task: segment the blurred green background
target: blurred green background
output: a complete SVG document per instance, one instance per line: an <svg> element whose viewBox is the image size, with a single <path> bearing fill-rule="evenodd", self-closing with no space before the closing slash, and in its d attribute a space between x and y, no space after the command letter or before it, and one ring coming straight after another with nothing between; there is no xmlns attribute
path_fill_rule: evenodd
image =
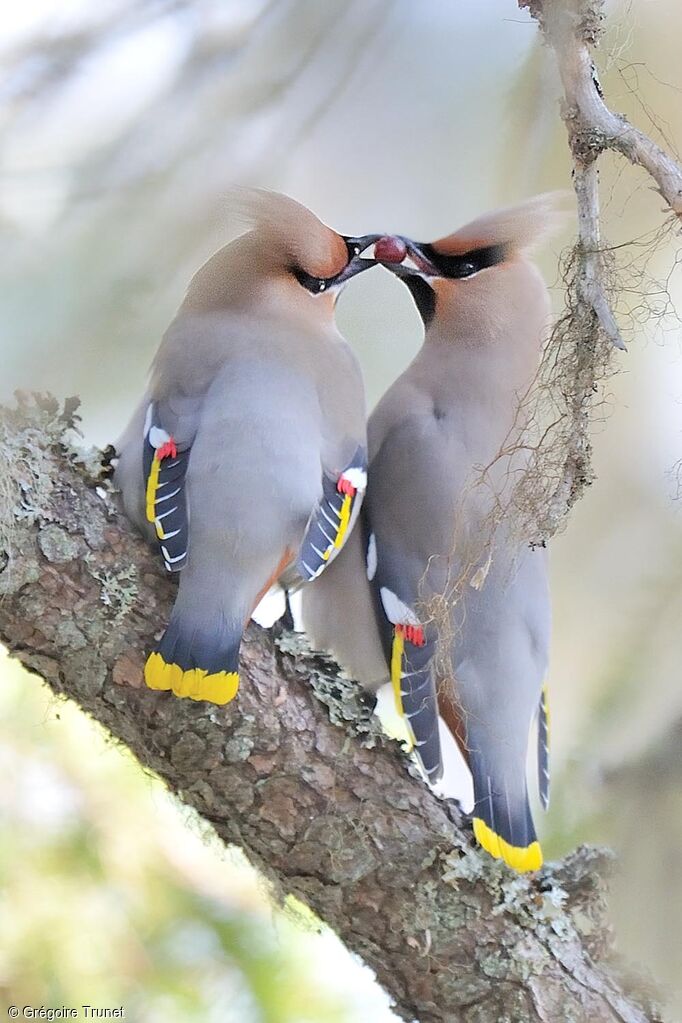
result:
<svg viewBox="0 0 682 1023"><path fill-rule="evenodd" d="M552 57L513 0L213 0L27 0L4 10L0 40L0 304L3 399L16 387L82 395L86 441L114 441L143 389L147 366L195 268L235 232L223 195L232 183L263 185L291 193L344 233L393 229L424 239L448 232L481 211L546 189L570 187L570 170ZM0 732L0 1000L18 1004L125 1004L131 1019L303 1022L391 1020L386 998L329 932L295 906L283 913L271 909L266 888L236 852L225 857L202 829L92 723L5 659L0 661L2 724ZM680 648L682 609L682 527L675 466L682 453L679 253L674 237L656 237L664 206L644 176L608 155L601 164L605 235L620 265L618 311L629 346L595 429L597 481L552 549L555 630L551 675L554 789L552 809L541 825L549 855L560 855L581 840L609 842L621 857L611 907L620 949L664 983L672 1020L682 1007L682 794ZM682 136L679 0L633 0L608 4L609 26L599 60L607 99L675 153ZM372 404L405 365L419 345L420 326L408 295L391 276L375 270L355 280L340 301L340 325L360 355ZM557 261L571 231L541 257L560 310Z"/></svg>

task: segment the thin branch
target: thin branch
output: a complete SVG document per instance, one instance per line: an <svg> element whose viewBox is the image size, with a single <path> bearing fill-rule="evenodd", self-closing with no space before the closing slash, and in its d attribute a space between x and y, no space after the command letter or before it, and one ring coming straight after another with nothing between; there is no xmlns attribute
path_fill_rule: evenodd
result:
<svg viewBox="0 0 682 1023"><path fill-rule="evenodd" d="M597 168L595 160L585 164L575 159L574 186L578 202L578 239L581 258L581 270L576 283L577 297L584 305L593 310L604 333L615 347L622 350L626 348L605 292L604 278L605 274L604 260L605 256L601 246L599 193Z"/></svg>
<svg viewBox="0 0 682 1023"><path fill-rule="evenodd" d="M593 310L605 335L620 349L625 347L606 293L599 223L599 197L596 165L599 156L608 149L617 152L632 164L642 166L656 183L657 189L675 215L682 218L682 166L643 132L628 122L626 118L610 110L605 101L590 48L598 42L601 35L603 18L603 0L518 0L519 7L527 8L540 25L545 38L554 51L564 91L563 115L574 163L574 185L578 201L579 241L583 255L583 271L578 293Z"/></svg>
<svg viewBox="0 0 682 1023"><path fill-rule="evenodd" d="M567 121L572 152L585 164L594 161L603 150L617 151L632 164L642 166L657 184L660 193L670 208L678 217L682 217L682 166L642 131L628 122L625 117L610 110L605 101L589 46L598 44L602 30L604 0L518 0L519 7L527 8L540 25L546 39L554 50L565 94L564 117Z"/></svg>

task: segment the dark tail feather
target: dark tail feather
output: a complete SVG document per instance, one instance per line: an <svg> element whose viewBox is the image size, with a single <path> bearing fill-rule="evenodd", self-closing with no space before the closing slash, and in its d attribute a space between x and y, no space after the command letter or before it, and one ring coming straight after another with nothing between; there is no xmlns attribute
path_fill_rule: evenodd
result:
<svg viewBox="0 0 682 1023"><path fill-rule="evenodd" d="M473 828L477 841L491 856L502 859L513 869L519 872L538 870L543 864L542 852L536 834L530 810L524 777L520 790L518 784L511 790L505 777L499 782L488 772L479 754L471 753L471 764L474 781L475 806L473 813Z"/></svg>
<svg viewBox="0 0 682 1023"><path fill-rule="evenodd" d="M212 628L211 622L205 620L198 624L175 612L157 648L149 657L145 666L145 682L150 689L171 691L178 697L220 704L225 704L235 697L239 683L238 666L242 625L224 623Z"/></svg>
<svg viewBox="0 0 682 1023"><path fill-rule="evenodd" d="M538 785L540 802L543 809L548 810L550 798L550 777L549 754L550 730L550 719L547 684L542 689L538 710L537 758L538 772Z"/></svg>

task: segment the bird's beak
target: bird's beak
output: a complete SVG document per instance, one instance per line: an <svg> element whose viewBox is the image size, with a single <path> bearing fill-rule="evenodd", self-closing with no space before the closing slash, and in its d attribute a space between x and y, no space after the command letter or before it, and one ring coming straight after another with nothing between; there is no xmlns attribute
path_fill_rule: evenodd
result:
<svg viewBox="0 0 682 1023"><path fill-rule="evenodd" d="M439 276L439 272L427 256L421 244L403 236L385 236L375 243L375 258L403 282L411 294L426 327L435 314L436 294L431 282L434 277Z"/></svg>
<svg viewBox="0 0 682 1023"><path fill-rule="evenodd" d="M346 266L333 280L333 284L337 286L344 283L365 270L377 265L378 259L363 256L363 254L381 238L382 234L369 234L362 236L342 236L348 248L349 260Z"/></svg>
<svg viewBox="0 0 682 1023"><path fill-rule="evenodd" d="M439 272L427 256L423 249L422 244L404 236L383 236L375 245L376 260L401 279L416 276L427 277L439 276Z"/></svg>

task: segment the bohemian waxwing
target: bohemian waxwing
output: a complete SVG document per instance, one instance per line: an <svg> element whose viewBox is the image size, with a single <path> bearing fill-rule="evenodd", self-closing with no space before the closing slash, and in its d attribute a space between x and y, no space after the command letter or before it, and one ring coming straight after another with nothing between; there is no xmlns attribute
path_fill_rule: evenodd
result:
<svg viewBox="0 0 682 1023"><path fill-rule="evenodd" d="M172 691L178 696L224 704L237 692L239 649L243 630L260 598L283 573L294 566L305 581L317 576L340 550L358 514L366 484L366 432L363 382L355 356L334 325L334 304L344 283L375 262L360 255L379 236L345 237L325 226L305 206L276 193L248 192L240 199L252 229L216 253L193 277L186 296L153 361L149 388L117 448L120 455L115 477L128 517L158 544L167 571L180 572L178 592L166 631L144 667L149 688Z"/></svg>
<svg viewBox="0 0 682 1023"><path fill-rule="evenodd" d="M526 783L526 756L532 721L538 716L538 768L541 803L548 804L546 671L551 628L546 551L529 547L505 520L496 530L492 548L481 548L493 507L526 457L521 451L496 462L498 452L519 434L524 424L520 401L533 380L549 324L549 292L527 252L557 221L554 196L542 196L521 205L488 214L441 240L426 245L403 238L384 238L377 243L374 255L407 284L425 325L424 344L414 360L379 402L368 423L369 479L360 528L331 570L304 593L303 620L316 645L333 652L348 670L366 684L376 684L389 671L398 710L407 720L419 762L431 783L439 780L443 770L438 724L439 710L470 766L474 785L473 831L483 848L519 871L538 869L543 862L529 807ZM364 559L374 601L375 623L369 614L370 594L361 577ZM454 599L455 582L468 571L468 580Z"/></svg>

